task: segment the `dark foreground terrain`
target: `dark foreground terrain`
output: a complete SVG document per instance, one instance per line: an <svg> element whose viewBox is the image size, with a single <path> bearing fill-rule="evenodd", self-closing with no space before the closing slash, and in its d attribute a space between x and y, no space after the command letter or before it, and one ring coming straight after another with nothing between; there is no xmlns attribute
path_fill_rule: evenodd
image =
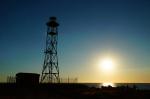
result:
<svg viewBox="0 0 150 99"><path fill-rule="evenodd" d="M82 84L46 84L28 85L18 85L14 83L9 84L3 83L1 83L0 86L0 99L150 99L150 90L137 90L136 88L122 87L124 86L120 87L114 88L110 86L109 87L95 88L90 88Z"/></svg>

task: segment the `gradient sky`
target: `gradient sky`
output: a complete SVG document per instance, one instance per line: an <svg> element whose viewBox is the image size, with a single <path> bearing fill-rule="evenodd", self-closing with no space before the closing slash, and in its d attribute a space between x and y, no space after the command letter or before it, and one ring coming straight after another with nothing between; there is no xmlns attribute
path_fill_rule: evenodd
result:
<svg viewBox="0 0 150 99"><path fill-rule="evenodd" d="M59 60L59 65L61 77L78 77L79 82L150 82L150 0L0 0L0 80L3 81L6 76L10 75L14 75L18 72L30 72L41 73L43 63L44 59L44 53L46 33L46 23L50 16L56 16L60 24L59 31L59 42L58 46ZM100 69L98 65L100 59L105 57L111 57L115 62L115 69L112 74L108 72L104 74Z"/></svg>

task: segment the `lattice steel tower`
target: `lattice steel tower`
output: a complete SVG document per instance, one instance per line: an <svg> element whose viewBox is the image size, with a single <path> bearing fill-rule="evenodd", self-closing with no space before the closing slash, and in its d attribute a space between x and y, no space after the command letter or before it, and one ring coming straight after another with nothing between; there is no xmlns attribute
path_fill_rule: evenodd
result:
<svg viewBox="0 0 150 99"><path fill-rule="evenodd" d="M50 17L49 23L48 21L47 24L47 31L46 44L45 57L43 67L41 79L41 82L54 83L59 83L60 80L59 75L58 59L57 52L57 47L58 37L58 33L57 28L59 25L56 21L56 17Z"/></svg>

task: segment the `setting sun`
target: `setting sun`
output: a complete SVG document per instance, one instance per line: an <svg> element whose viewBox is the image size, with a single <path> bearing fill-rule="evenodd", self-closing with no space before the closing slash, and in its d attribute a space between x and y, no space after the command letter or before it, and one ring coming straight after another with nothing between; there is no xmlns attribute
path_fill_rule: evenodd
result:
<svg viewBox="0 0 150 99"><path fill-rule="evenodd" d="M104 58L106 59L102 59L100 62L100 66L102 70L102 71L107 72L108 70L108 72L113 70L114 66L114 61L110 58Z"/></svg>

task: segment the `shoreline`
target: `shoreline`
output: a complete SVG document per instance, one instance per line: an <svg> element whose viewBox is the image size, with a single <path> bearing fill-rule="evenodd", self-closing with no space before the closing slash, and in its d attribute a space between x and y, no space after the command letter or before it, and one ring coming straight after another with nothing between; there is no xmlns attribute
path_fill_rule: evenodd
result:
<svg viewBox="0 0 150 99"><path fill-rule="evenodd" d="M146 97L150 97L150 90L142 90L136 89L136 87L133 88L125 86L119 87L111 87L111 86L99 88L89 87L83 84L70 84L66 83L62 84L46 84L28 85L19 85L15 83L10 84L2 83L4 84L0 84L0 99L77 99L81 98L90 99L118 99L122 98L124 99L128 98L147 99Z"/></svg>

